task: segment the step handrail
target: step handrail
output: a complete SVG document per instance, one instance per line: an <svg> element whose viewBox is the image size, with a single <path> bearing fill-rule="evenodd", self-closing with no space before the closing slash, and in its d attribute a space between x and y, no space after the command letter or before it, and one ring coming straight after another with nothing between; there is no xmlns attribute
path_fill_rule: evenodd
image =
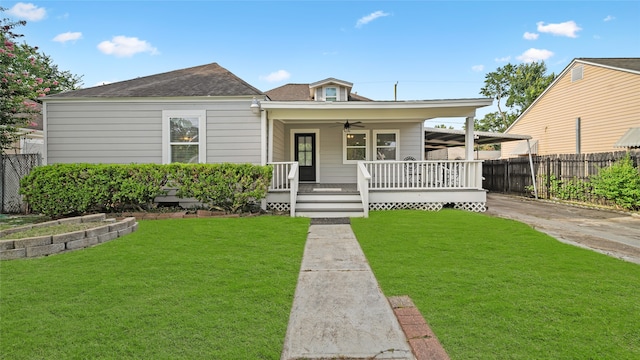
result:
<svg viewBox="0 0 640 360"><path fill-rule="evenodd" d="M360 161L357 167L357 188L360 194L362 200L363 210L363 214L365 218L368 218L369 208L369 183L371 179L371 175L367 169L364 162Z"/></svg>

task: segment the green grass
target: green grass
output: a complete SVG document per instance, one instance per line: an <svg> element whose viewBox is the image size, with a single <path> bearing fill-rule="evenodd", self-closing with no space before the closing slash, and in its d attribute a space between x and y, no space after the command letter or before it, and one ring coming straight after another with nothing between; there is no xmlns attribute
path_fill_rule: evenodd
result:
<svg viewBox="0 0 640 360"><path fill-rule="evenodd" d="M40 236L61 234L94 228L108 225L108 223L102 222L95 222L91 223L63 224L55 225L30 229L10 234L4 236L0 236L0 240L17 239L21 239Z"/></svg>
<svg viewBox="0 0 640 360"><path fill-rule="evenodd" d="M39 259L4 261L0 265L0 359L278 359L281 353L308 227L308 220L265 216L248 218L206 219L186 219L141 221L137 232L93 248Z"/></svg>
<svg viewBox="0 0 640 360"><path fill-rule="evenodd" d="M409 295L422 313L452 359L640 359L640 266L562 243L521 223L462 211L445 210L438 212L397 211L391 212L372 212L369 219L352 219L352 226L386 296Z"/></svg>

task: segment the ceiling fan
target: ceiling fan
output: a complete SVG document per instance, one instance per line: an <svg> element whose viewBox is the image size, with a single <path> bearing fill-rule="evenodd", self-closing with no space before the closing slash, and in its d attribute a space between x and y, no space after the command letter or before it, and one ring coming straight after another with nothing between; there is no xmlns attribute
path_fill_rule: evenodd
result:
<svg viewBox="0 0 640 360"><path fill-rule="evenodd" d="M337 124L342 124L343 127L345 132L349 131L352 127L363 127L363 125L359 125L363 122L359 121L353 122L350 123L347 119L343 125L341 122L337 122Z"/></svg>

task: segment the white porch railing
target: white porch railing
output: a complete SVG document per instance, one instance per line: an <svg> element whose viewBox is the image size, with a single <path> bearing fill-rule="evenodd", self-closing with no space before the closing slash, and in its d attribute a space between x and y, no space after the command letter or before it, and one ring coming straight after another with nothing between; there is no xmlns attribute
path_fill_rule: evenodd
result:
<svg viewBox="0 0 640 360"><path fill-rule="evenodd" d="M364 163L362 162L358 162L357 169L357 190L359 191L362 201L364 217L367 218L369 210L369 183L371 180L371 176Z"/></svg>
<svg viewBox="0 0 640 360"><path fill-rule="evenodd" d="M285 192L290 191L291 187L291 183L289 180L289 176L293 166L297 166L297 162L274 162L268 164L273 166L273 175L271 183L268 191L280 191Z"/></svg>
<svg viewBox="0 0 640 360"><path fill-rule="evenodd" d="M269 191L272 192L290 192L290 213L292 217L295 216L295 207L297 199L298 187L298 171L299 167L297 162L274 162L268 164L273 166L273 175Z"/></svg>
<svg viewBox="0 0 640 360"><path fill-rule="evenodd" d="M358 163L364 165L371 177L369 184L369 189L376 190L429 189L482 189L482 161L473 160L473 161L458 160L450 161L444 160L442 161L367 161Z"/></svg>

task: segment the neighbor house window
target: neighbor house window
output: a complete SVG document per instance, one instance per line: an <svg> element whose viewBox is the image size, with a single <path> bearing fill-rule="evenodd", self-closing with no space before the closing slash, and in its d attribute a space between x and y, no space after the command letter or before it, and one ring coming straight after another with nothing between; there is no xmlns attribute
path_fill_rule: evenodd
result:
<svg viewBox="0 0 640 360"><path fill-rule="evenodd" d="M361 161L368 160L368 147L369 141L368 139L369 135L367 130L351 130L348 132L343 133L343 164L357 163L357 161Z"/></svg>
<svg viewBox="0 0 640 360"><path fill-rule="evenodd" d="M337 101L337 88L335 87L328 87L324 89L325 91L325 101L333 101L333 102Z"/></svg>
<svg viewBox="0 0 640 360"><path fill-rule="evenodd" d="M374 155L377 160L398 160L398 154L399 130L373 130L374 151Z"/></svg>
<svg viewBox="0 0 640 360"><path fill-rule="evenodd" d="M178 111L172 110L170 111L163 111L163 163L206 163L206 110L182 110Z"/></svg>

